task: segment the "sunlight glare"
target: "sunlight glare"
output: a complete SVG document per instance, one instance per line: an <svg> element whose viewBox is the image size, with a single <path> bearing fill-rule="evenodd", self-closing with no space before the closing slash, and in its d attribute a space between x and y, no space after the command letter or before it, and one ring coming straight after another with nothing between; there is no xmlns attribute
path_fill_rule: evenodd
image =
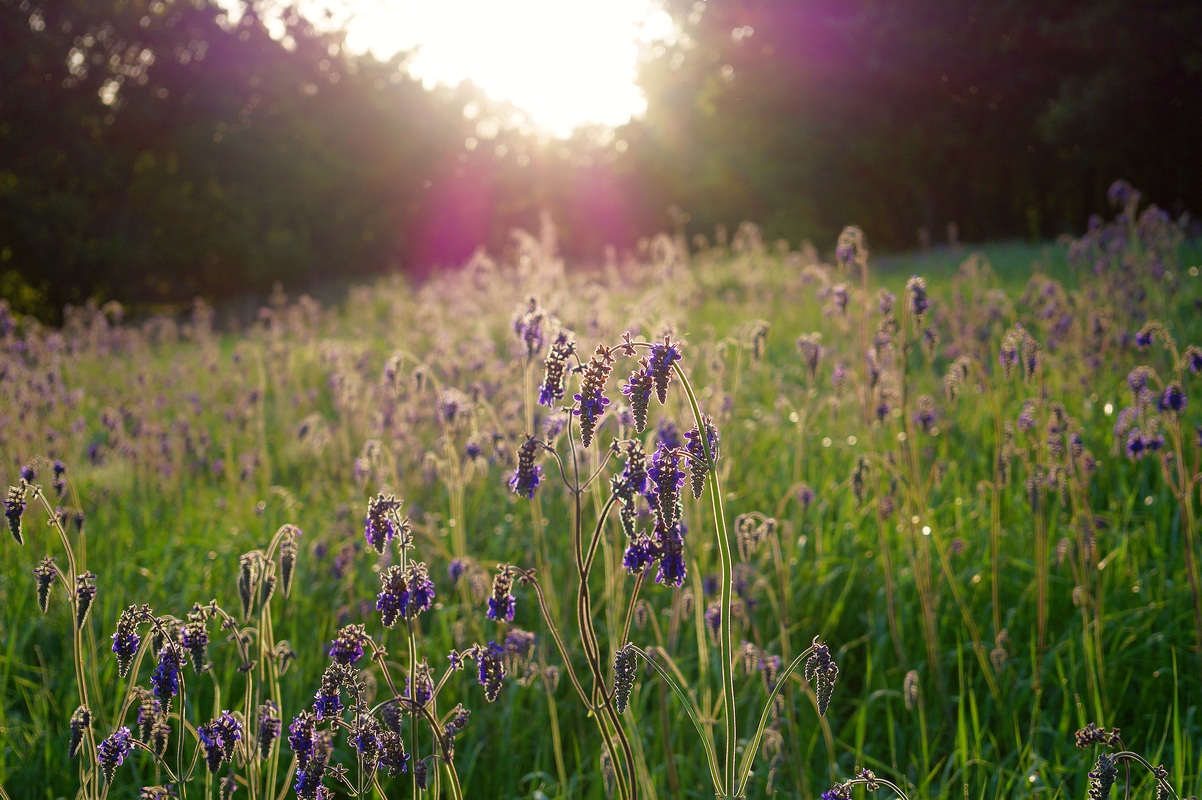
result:
<svg viewBox="0 0 1202 800"><path fill-rule="evenodd" d="M556 136L567 137L579 125L618 126L645 111L645 99L635 83L639 44L669 35L672 24L666 13L651 0L445 0L436 3L389 0L356 0L347 28L347 45L354 50L369 50L381 58L416 47L409 69L428 86L471 81L493 100L506 101L527 112L535 124Z"/></svg>

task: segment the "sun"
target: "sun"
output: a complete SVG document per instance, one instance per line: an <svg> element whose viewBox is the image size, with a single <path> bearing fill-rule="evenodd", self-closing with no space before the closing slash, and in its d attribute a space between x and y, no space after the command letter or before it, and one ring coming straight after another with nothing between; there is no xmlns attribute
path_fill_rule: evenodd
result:
<svg viewBox="0 0 1202 800"><path fill-rule="evenodd" d="M346 20L347 46L385 58L404 50L417 49L409 69L427 85L472 82L493 100L507 101L526 112L537 126L557 137L567 137L575 127L585 125L618 126L643 112L646 102L635 82L639 43L665 36L671 25L669 16L652 0L355 0L341 5L350 13Z"/></svg>

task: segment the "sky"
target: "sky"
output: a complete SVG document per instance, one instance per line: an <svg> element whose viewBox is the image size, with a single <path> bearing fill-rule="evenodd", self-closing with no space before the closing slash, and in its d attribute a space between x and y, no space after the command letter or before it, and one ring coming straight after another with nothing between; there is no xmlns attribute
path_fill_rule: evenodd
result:
<svg viewBox="0 0 1202 800"><path fill-rule="evenodd" d="M494 100L509 101L528 113L533 123L554 136L567 137L575 126L585 124L617 126L642 113L646 102L635 83L639 43L668 36L672 21L654 0L341 0L307 0L300 5L311 19L319 20L328 8L336 21L346 20L347 46L355 51L370 51L380 58L416 48L410 71L428 86L471 81Z"/></svg>

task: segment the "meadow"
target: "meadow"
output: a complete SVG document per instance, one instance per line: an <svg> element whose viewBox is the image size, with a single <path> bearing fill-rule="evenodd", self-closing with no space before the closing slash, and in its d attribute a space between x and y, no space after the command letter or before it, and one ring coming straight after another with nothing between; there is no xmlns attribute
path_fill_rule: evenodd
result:
<svg viewBox="0 0 1202 800"><path fill-rule="evenodd" d="M199 300L189 315L128 321L117 303L70 309L61 330L0 314L0 449L9 529L0 576L0 785L9 798L322 797L586 798L857 797L870 790L918 798L1105 797L1113 791L1178 798L1202 793L1202 589L1197 554L1202 415L1189 397L1202 382L1202 251L1169 216L1116 183L1111 216L1064 242L928 252L876 260L869 230L797 249L763 240L751 224L709 241L662 235L596 269L570 268L557 257L553 233L515 234L512 250L414 285L400 278L355 288L336 306L277 292L252 321L228 323Z"/></svg>

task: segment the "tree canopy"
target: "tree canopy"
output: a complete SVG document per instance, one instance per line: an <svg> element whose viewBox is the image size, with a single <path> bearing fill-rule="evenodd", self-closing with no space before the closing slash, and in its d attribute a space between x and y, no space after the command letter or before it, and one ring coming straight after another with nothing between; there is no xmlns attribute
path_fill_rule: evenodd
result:
<svg viewBox="0 0 1202 800"><path fill-rule="evenodd" d="M624 247L671 224L670 205L687 211L693 233L750 219L775 236L829 243L845 223L860 224L879 246L912 247L919 227L936 234L953 221L965 239L1050 235L1081 228L1113 179L1123 176L1174 213L1202 206L1198 136L1202 121L1202 7L1186 0L1073 2L920 0L664 0L679 32L645 52L641 80L650 104L646 116L614 132L584 131L565 143L541 137L512 109L490 102L470 86L427 90L409 74L404 53L385 62L348 52L343 38L286 9L276 33L252 0L234 17L209 0L0 0L0 294L43 314L94 295L149 305L265 289L278 280L297 288L338 276L360 276L462 262L477 246L502 247L512 226L532 226L549 211L568 255L596 260L606 243Z"/></svg>

